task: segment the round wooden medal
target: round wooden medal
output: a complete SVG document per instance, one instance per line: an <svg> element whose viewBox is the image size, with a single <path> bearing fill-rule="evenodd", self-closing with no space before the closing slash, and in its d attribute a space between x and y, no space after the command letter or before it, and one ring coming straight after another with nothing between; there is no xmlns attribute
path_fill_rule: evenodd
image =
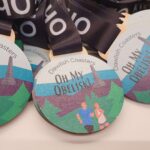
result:
<svg viewBox="0 0 150 150"><path fill-rule="evenodd" d="M19 47L14 44L14 42L7 40L4 38L0 37L0 125L4 125L6 123L10 121L22 112L22 111L26 105L31 94L33 85L33 77L30 64L29 63L27 59L23 53L19 48Z"/></svg>
<svg viewBox="0 0 150 150"><path fill-rule="evenodd" d="M128 98L137 102L146 103L150 103L150 94L149 96L150 88L150 81L149 83L150 77L150 30L149 25L150 27L149 17L147 14L145 17L141 18L141 19L138 23L136 22L131 24L127 26L127 31L121 34L120 34L116 40L111 47L108 54L108 64L109 64L116 70L122 81L125 94Z"/></svg>
<svg viewBox="0 0 150 150"><path fill-rule="evenodd" d="M67 55L63 57L55 58L39 71L35 78L35 84L33 92L33 96L34 102L37 105L38 109L44 118L57 127L61 129L72 133L83 134L91 133L99 131L104 129L110 125L116 118L119 114L121 110L123 103L124 99L124 95L120 80L114 70L113 70L105 63L99 59L95 57L88 55Z"/></svg>

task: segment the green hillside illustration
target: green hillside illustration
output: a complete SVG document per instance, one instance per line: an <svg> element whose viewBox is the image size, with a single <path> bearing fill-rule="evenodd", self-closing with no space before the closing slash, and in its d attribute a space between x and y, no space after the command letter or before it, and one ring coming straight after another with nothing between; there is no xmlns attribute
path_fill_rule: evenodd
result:
<svg viewBox="0 0 150 150"><path fill-rule="evenodd" d="M101 107L104 111L108 122L111 123L114 121L120 112L123 104L123 89L113 82L111 82L111 88L109 93L107 96L99 97L101 98L97 97L93 92L92 95L90 97L86 95L85 97L87 105L89 106L93 106L94 102L98 102ZM64 130L71 132L78 133L87 133L87 132L84 127L80 125L76 118L76 115L79 110L80 109L77 109L67 114L62 117L59 117L57 114L60 110L52 104L47 100L44 105L41 109L43 115L47 117L47 119L55 125L59 127ZM93 120L94 126L94 132L99 131L99 126L96 118L94 116ZM116 95L117 92L117 97Z"/></svg>
<svg viewBox="0 0 150 150"><path fill-rule="evenodd" d="M30 96L30 94L24 84L25 83L23 83L18 90L13 96L0 96L0 125L2 125L13 119L15 117L21 112L22 112L23 108L24 108Z"/></svg>

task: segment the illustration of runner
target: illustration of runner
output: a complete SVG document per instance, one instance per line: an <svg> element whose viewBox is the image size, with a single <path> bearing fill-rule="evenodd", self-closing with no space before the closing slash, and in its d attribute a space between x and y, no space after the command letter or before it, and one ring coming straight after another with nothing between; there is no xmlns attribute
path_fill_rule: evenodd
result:
<svg viewBox="0 0 150 150"><path fill-rule="evenodd" d="M81 125L82 124L83 124L88 133L92 133L93 131L93 126L92 117L94 117L94 112L93 114L92 109L88 108L87 109L87 105L86 102L82 102L81 105L81 109L80 109L78 114L76 115L77 119Z"/></svg>
<svg viewBox="0 0 150 150"><path fill-rule="evenodd" d="M108 123L105 115L104 112L100 107L98 103L95 103L94 106L94 111L96 116L98 120L98 122L100 126L100 130L104 129L105 127L109 126L109 123Z"/></svg>

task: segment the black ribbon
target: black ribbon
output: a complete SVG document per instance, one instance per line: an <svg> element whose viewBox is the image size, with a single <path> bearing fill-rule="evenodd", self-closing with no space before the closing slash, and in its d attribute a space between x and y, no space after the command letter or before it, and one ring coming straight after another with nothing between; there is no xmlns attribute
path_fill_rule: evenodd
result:
<svg viewBox="0 0 150 150"><path fill-rule="evenodd" d="M8 18L12 19L23 18L31 17L31 16L34 12L36 8L37 2L39 1L33 0L0 0L0 18Z"/></svg>
<svg viewBox="0 0 150 150"><path fill-rule="evenodd" d="M26 18L31 16L35 10L35 6L37 5L38 1L30 0L0 0L0 34L8 35L9 36L11 32L12 26L12 22L15 20L13 19L20 18Z"/></svg>
<svg viewBox="0 0 150 150"><path fill-rule="evenodd" d="M46 26L48 33L49 41L54 55L67 54L65 53L77 52L82 50L82 47L80 35L78 34L77 30L68 13L64 0L52 0L48 2L48 3L46 11L46 16L45 20Z"/></svg>
<svg viewBox="0 0 150 150"><path fill-rule="evenodd" d="M103 4L108 7L113 8L121 12L122 11L128 11L130 13L134 13L145 9L149 9L150 7L150 1L148 0L98 0L96 1L102 4Z"/></svg>
<svg viewBox="0 0 150 150"><path fill-rule="evenodd" d="M113 11L111 10L110 9L111 13L108 13L107 11L108 9L105 11L103 6L95 7L97 6L91 3L87 3L81 0L68 0L68 5L70 16L75 13L78 15L78 18L87 18L78 24L76 19L73 19L74 23L78 25L77 27L81 36L82 41L87 44L91 47L102 52L102 53L106 53L109 48L120 32L120 30L117 26L116 24L121 22L121 20L119 18L120 15L118 14L115 16L115 13L113 15ZM80 32L81 31L83 30L83 28L87 22L88 22L89 29L87 26L87 31L85 32ZM114 19L111 17L114 16ZM88 20L87 21L83 21L86 20Z"/></svg>
<svg viewBox="0 0 150 150"><path fill-rule="evenodd" d="M90 0L0 0L0 19L6 19L13 20L15 29L21 39L24 43L44 48L48 48L48 42L53 51L54 55L63 54L73 52L82 51L82 42L88 45L92 48L100 51L105 54L106 52L120 32L119 28L116 25L123 22L119 18L124 16L114 10L98 4ZM0 30L1 33L7 34L10 26L6 24L0 27L3 31Z"/></svg>
<svg viewBox="0 0 150 150"><path fill-rule="evenodd" d="M5 36L10 36L12 27L12 22L7 20L1 20L0 23L0 34L7 35Z"/></svg>
<svg viewBox="0 0 150 150"><path fill-rule="evenodd" d="M32 14L32 18L30 15L30 18L26 19L27 18L22 19L18 19L15 21L15 25L14 27L17 32L18 30L18 38L22 40L24 43L35 46L40 47L46 49L48 49L48 41L46 32L45 23L44 24L45 17L44 15L47 3L47 0L42 0L42 1L38 3L38 8L34 14Z"/></svg>
<svg viewBox="0 0 150 150"><path fill-rule="evenodd" d="M116 24L121 23L123 22L119 19L122 17L125 17L120 13L119 13L113 9L111 8L106 7L103 5L97 3L93 1L87 0L76 0L77 2L85 8L89 10L95 14L93 15L96 15L104 19L108 19L106 20L108 21Z"/></svg>

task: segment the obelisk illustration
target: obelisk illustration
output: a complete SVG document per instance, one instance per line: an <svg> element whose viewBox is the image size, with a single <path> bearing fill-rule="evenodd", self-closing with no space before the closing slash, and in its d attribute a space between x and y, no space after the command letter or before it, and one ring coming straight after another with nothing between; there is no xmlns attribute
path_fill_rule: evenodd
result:
<svg viewBox="0 0 150 150"><path fill-rule="evenodd" d="M105 86L105 82L99 78L93 65L90 65L91 70L93 75L94 81L94 87L98 88L104 86Z"/></svg>
<svg viewBox="0 0 150 150"><path fill-rule="evenodd" d="M38 65L33 75L34 75L34 78L37 74L41 69L44 62L45 61L41 61Z"/></svg>
<svg viewBox="0 0 150 150"><path fill-rule="evenodd" d="M7 71L6 74L5 78L2 80L2 85L15 85L16 83L15 79L13 77L13 58L10 56L9 58Z"/></svg>

